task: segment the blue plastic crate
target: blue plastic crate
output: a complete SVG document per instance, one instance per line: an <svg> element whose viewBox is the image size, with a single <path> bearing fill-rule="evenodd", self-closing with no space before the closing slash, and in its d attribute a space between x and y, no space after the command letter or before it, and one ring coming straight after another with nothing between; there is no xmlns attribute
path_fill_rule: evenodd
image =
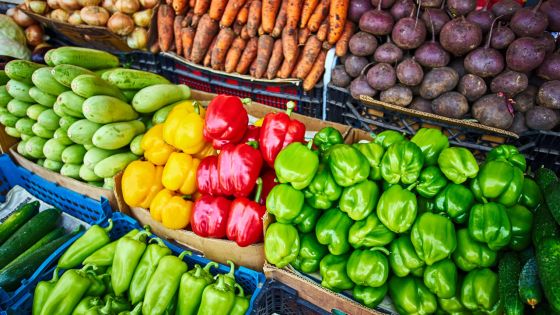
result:
<svg viewBox="0 0 560 315"><path fill-rule="evenodd" d="M326 315L331 314L320 307L310 302L299 297L297 291L280 282L273 280L271 280L266 282L266 283L255 300L251 314L255 315L260 314L271 314L294 315Z"/></svg>
<svg viewBox="0 0 560 315"><path fill-rule="evenodd" d="M4 202L7 192L13 187L17 185L21 186L36 197L74 217L79 219L88 224L96 224L107 220L112 211L108 201L105 198L100 201L96 201L78 193L67 189L45 179L15 164L8 155L4 154L0 156L0 202ZM56 262L62 253L73 241L83 233L79 233L53 253L36 271L29 279L23 280L21 286L13 292L6 292L0 288L0 311L7 308L31 290L35 286L42 274L49 269L49 266Z"/></svg>
<svg viewBox="0 0 560 315"><path fill-rule="evenodd" d="M246 314L250 314L256 298L259 294L264 284L265 280L264 274L243 267L239 267L235 272L236 281L244 288L246 294L252 293L250 310ZM111 239L116 239L124 235L134 228L139 229L141 228L137 221L121 213L113 213L113 228L110 233ZM31 289L28 292L8 309L7 314L31 314L33 298L33 293ZM191 256L185 256L184 260L186 261L190 270L196 264L203 266L211 261L203 257L194 254ZM54 264L39 276L39 281L51 279L54 269ZM229 272L229 266L219 264L219 268L212 268L210 273L215 274L219 273L223 274ZM166 245L172 250L174 254L178 254L185 249L173 243L163 240Z"/></svg>

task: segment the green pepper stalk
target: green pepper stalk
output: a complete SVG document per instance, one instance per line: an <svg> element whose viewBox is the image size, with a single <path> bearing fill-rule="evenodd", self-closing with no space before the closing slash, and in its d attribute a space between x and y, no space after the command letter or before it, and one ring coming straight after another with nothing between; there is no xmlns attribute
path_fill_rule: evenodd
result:
<svg viewBox="0 0 560 315"><path fill-rule="evenodd" d="M348 276L356 285L374 287L380 287L387 281L389 273L389 264L386 256L389 255L389 251L382 247L375 247L367 250L354 250L348 260L346 269Z"/></svg>
<svg viewBox="0 0 560 315"><path fill-rule="evenodd" d="M91 307L90 309L85 312L85 315L109 315L113 314L112 311L111 306L113 298L109 297L104 305L99 305Z"/></svg>
<svg viewBox="0 0 560 315"><path fill-rule="evenodd" d="M32 312L33 315L38 315L41 311L50 294L53 290L59 278L59 269L57 266L54 270L51 280L47 281L42 281L38 283L36 287L34 292Z"/></svg>
<svg viewBox="0 0 560 315"><path fill-rule="evenodd" d="M339 255L328 254L321 260L320 265L320 272L322 279L321 285L326 288L327 288L336 292L340 292L344 290L348 290L353 288L355 284L352 281L348 276L346 272L349 254Z"/></svg>
<svg viewBox="0 0 560 315"><path fill-rule="evenodd" d="M214 262L210 262L203 268L197 264L193 269L183 274L181 278L178 296L177 311L177 315L196 315L200 305L203 292L206 287L215 281L209 271L211 267L218 268L218 264Z"/></svg>
<svg viewBox="0 0 560 315"><path fill-rule="evenodd" d="M99 297L90 296L86 296L80 301L71 314L74 315L85 315L92 307L99 306L103 304L103 300Z"/></svg>
<svg viewBox="0 0 560 315"><path fill-rule="evenodd" d="M384 225L381 222L375 213L371 213L366 219L354 222L349 231L349 242L354 248L373 247L384 246L390 243L395 238L395 234Z"/></svg>
<svg viewBox="0 0 560 315"><path fill-rule="evenodd" d="M250 301L248 297L245 296L243 288L238 284L236 282L235 287L239 289L239 293L235 296L235 299L234 304L229 314L230 315L244 315L247 311L248 310L250 305Z"/></svg>
<svg viewBox="0 0 560 315"><path fill-rule="evenodd" d="M302 272L307 273L312 273L318 271L321 259L328 253L327 247L319 243L316 238L315 233L308 233L304 234L300 234L301 245L300 248L299 253L295 260L291 264L294 268Z"/></svg>
<svg viewBox="0 0 560 315"><path fill-rule="evenodd" d="M83 261L83 264L91 264L95 265L99 267L110 266L113 264L113 260L116 247L118 240L116 240L104 246L97 250L89 256ZM134 229L122 237L134 237L140 230Z"/></svg>
<svg viewBox="0 0 560 315"><path fill-rule="evenodd" d="M91 227L79 238L75 241L61 257L57 265L62 269L69 269L78 266L90 255L107 244L109 244L111 240L108 234L113 227L113 223L112 219L108 219L109 225L105 228L100 227L98 224Z"/></svg>
<svg viewBox="0 0 560 315"><path fill-rule="evenodd" d="M358 285L353 288L352 295L355 300L364 305L370 308L374 308L379 305L387 294L388 290L388 286L386 283L381 286L376 288L365 286L360 286Z"/></svg>
<svg viewBox="0 0 560 315"><path fill-rule="evenodd" d="M142 314L142 310L143 302L139 302L134 308L133 310L129 311L124 311L117 314L119 315L140 315Z"/></svg>
<svg viewBox="0 0 560 315"><path fill-rule="evenodd" d="M103 301L107 302L111 299L111 312L114 313L119 313L123 311L127 311L131 309L131 304L125 297L119 296L114 296L110 294L106 294Z"/></svg>
<svg viewBox="0 0 560 315"><path fill-rule="evenodd" d="M60 278L56 284L44 305L41 311L40 315L49 315L53 314L62 315L70 315L90 287L91 283L86 274L87 269L92 268L89 264L80 269L81 270L73 269L67 270Z"/></svg>
<svg viewBox="0 0 560 315"><path fill-rule="evenodd" d="M132 238L121 238L118 242L115 251L115 255L113 261L111 277L111 281L113 289L116 295L119 296L128 290L135 270L146 248L146 244L143 238L151 234L150 232L145 231L141 231Z"/></svg>
<svg viewBox="0 0 560 315"><path fill-rule="evenodd" d="M201 303L197 315L229 314L235 303L235 296L234 289L226 284L225 275L217 275L215 283L207 286L204 290L201 300Z"/></svg>
<svg viewBox="0 0 560 315"><path fill-rule="evenodd" d="M225 283L231 287L232 289L234 288L236 283L235 276L235 267L234 263L230 260L225 261L228 263L230 267L230 271L226 274L224 279Z"/></svg>
<svg viewBox="0 0 560 315"><path fill-rule="evenodd" d="M266 260L270 263L277 266L278 268L282 268L286 266L296 259L300 249L300 241L297 229L292 225L275 222L269 225L266 231L264 240L265 248L264 248Z"/></svg>

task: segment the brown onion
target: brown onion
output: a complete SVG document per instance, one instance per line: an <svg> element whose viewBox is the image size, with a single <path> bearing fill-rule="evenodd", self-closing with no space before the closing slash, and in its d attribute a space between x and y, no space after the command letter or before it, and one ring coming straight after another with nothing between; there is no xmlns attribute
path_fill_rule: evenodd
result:
<svg viewBox="0 0 560 315"><path fill-rule="evenodd" d="M148 37L148 33L146 29L140 27L136 27L133 31L127 38L127 45L132 49L145 49L147 45Z"/></svg>
<svg viewBox="0 0 560 315"><path fill-rule="evenodd" d="M79 4L83 7L90 6L99 6L101 2L101 0L77 0Z"/></svg>
<svg viewBox="0 0 560 315"><path fill-rule="evenodd" d="M86 24L94 26L104 26L106 25L110 15L108 11L101 7L94 6L83 7L80 13L81 18Z"/></svg>
<svg viewBox="0 0 560 315"><path fill-rule="evenodd" d="M136 0L117 0L115 4L117 10L123 13L130 14L132 14L136 12L140 9L140 3Z"/></svg>
<svg viewBox="0 0 560 315"><path fill-rule="evenodd" d="M43 1L30 1L28 5L31 11L37 14L42 15L46 14L47 10L48 10L48 6L47 2Z"/></svg>
<svg viewBox="0 0 560 315"><path fill-rule="evenodd" d="M65 10L61 9L55 9L57 10L53 10L50 14L50 18L57 21L62 22L67 22L69 15Z"/></svg>
<svg viewBox="0 0 560 315"><path fill-rule="evenodd" d="M58 2L58 0L47 0L47 5L48 3L49 8L53 10L61 8L60 7L60 6Z"/></svg>
<svg viewBox="0 0 560 315"><path fill-rule="evenodd" d="M102 7L111 13L111 14L116 12L118 11L115 6L115 1L113 0L103 0L102 3Z"/></svg>
<svg viewBox="0 0 560 315"><path fill-rule="evenodd" d="M152 17L153 13L153 9L148 9L140 11L139 11L133 14L132 18L133 18L135 25L136 25L140 27L149 27Z"/></svg>
<svg viewBox="0 0 560 315"><path fill-rule="evenodd" d="M84 24L84 23L81 17L80 10L75 10L77 11L72 12L68 18L68 23L73 25L77 25Z"/></svg>
<svg viewBox="0 0 560 315"><path fill-rule="evenodd" d="M11 7L13 8L9 8L6 12L6 15L10 17L13 17L17 8L15 7Z"/></svg>
<svg viewBox="0 0 560 315"><path fill-rule="evenodd" d="M147 9L155 7L159 2L159 0L140 0L140 4L141 4L143 8Z"/></svg>
<svg viewBox="0 0 560 315"><path fill-rule="evenodd" d="M81 9L82 7L78 2L77 0L58 0L58 1L60 8L61 8L68 12L72 12L72 11Z"/></svg>
<svg viewBox="0 0 560 315"><path fill-rule="evenodd" d="M35 24L30 26L25 29L25 33L27 41L30 46L36 46L42 43L43 41L44 32L41 26L37 24Z"/></svg>
<svg viewBox="0 0 560 315"><path fill-rule="evenodd" d="M133 31L135 26L133 21L131 17L127 15L120 12L116 12L116 13L112 15L109 19L107 23L107 27L108 27L110 31L118 35L125 36L129 34Z"/></svg>
<svg viewBox="0 0 560 315"><path fill-rule="evenodd" d="M20 27L25 28L34 24L35 24L35 20L34 20L26 14L20 9L19 8L15 8L12 18Z"/></svg>

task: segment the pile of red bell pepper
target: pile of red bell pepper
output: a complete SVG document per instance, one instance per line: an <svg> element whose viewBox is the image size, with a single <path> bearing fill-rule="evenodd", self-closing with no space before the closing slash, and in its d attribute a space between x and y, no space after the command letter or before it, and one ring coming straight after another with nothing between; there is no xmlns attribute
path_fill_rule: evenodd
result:
<svg viewBox="0 0 560 315"><path fill-rule="evenodd" d="M304 141L305 125L289 116L295 104L289 102L287 112L269 113L263 118L261 126L249 125L248 115L243 105L243 101L233 96L219 95L210 102L205 116L204 137L220 152L218 156L210 156L202 159L197 172L197 181L198 191L203 195L195 203L191 218L192 231L203 237L220 238L226 237L243 247L263 241L263 217L266 211L264 203L269 192L275 185L274 161L281 150L291 143Z"/></svg>

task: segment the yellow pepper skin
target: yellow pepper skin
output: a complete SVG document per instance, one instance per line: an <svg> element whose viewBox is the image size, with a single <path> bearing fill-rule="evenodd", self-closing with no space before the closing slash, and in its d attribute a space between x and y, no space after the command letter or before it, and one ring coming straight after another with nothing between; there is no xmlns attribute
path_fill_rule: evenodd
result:
<svg viewBox="0 0 560 315"><path fill-rule="evenodd" d="M137 160L129 164L125 170L122 177L122 191L125 202L132 207L137 207L148 208L150 204L158 192L162 190L163 186L161 182L163 170L163 166L157 166L147 161L141 161Z"/></svg>
<svg viewBox="0 0 560 315"><path fill-rule="evenodd" d="M203 136L204 119L203 110L199 103L193 102L192 106L188 104L184 104L178 105L172 109L163 125L163 138L167 143L188 154L196 154L202 151L206 144L206 142Z"/></svg>
<svg viewBox="0 0 560 315"><path fill-rule="evenodd" d="M154 198L150 206L150 213L153 219L160 222L166 227L172 229L182 229L188 226L194 204L191 200L186 200L182 197L167 189L163 189Z"/></svg>
<svg viewBox="0 0 560 315"><path fill-rule="evenodd" d="M166 143L163 138L163 124L156 124L150 129L146 132L141 141L141 149L144 150L144 157L149 161L157 165L165 165L171 153L175 152L176 150L174 147Z"/></svg>
<svg viewBox="0 0 560 315"><path fill-rule="evenodd" d="M217 155L217 151L213 148L213 146L211 142L206 142L206 143L202 150L196 154L193 155L193 157L201 160L209 156Z"/></svg>
<svg viewBox="0 0 560 315"><path fill-rule="evenodd" d="M200 160L192 157L190 154L174 152L170 156L164 168L162 179L163 186L167 189L174 191L177 191L184 195L191 195L196 191L197 187L196 175Z"/></svg>

